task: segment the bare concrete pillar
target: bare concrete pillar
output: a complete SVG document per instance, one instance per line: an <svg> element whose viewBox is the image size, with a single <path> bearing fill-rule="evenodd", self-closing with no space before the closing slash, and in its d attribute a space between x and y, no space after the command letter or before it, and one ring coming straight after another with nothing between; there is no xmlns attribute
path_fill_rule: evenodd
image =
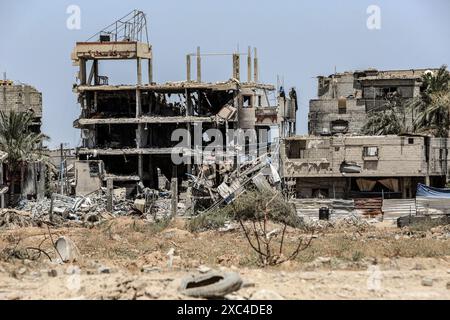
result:
<svg viewBox="0 0 450 320"><path fill-rule="evenodd" d="M177 177L172 177L171 182L171 195L172 193L171 200L171 216L174 217L175 217L177 213L178 199L178 181Z"/></svg>
<svg viewBox="0 0 450 320"><path fill-rule="evenodd" d="M254 48L254 71L253 69L254 75L254 81L256 84L259 80L258 67L258 65L257 48Z"/></svg>
<svg viewBox="0 0 450 320"><path fill-rule="evenodd" d="M82 58L80 58L79 63L79 72L80 84L82 85L86 85L87 78L86 75L86 60Z"/></svg>
<svg viewBox="0 0 450 320"><path fill-rule="evenodd" d="M142 63L141 58L137 58L137 84L140 85L142 84Z"/></svg>
<svg viewBox="0 0 450 320"><path fill-rule="evenodd" d="M153 83L153 59L151 58L149 59L148 60L148 78L149 84Z"/></svg>
<svg viewBox="0 0 450 320"><path fill-rule="evenodd" d="M186 78L188 82L191 81L191 57L188 53L188 55L186 55L186 68L187 76Z"/></svg>
<svg viewBox="0 0 450 320"><path fill-rule="evenodd" d="M140 117L142 112L141 101L141 94L140 89L136 89L136 117Z"/></svg>
<svg viewBox="0 0 450 320"><path fill-rule="evenodd" d="M240 80L240 58L239 54L233 54L233 78Z"/></svg>
<svg viewBox="0 0 450 320"><path fill-rule="evenodd" d="M143 167L144 167L143 164L143 156L144 155L140 154L138 156L138 174L141 182L142 181L143 181L144 172Z"/></svg>
<svg viewBox="0 0 450 320"><path fill-rule="evenodd" d="M201 82L201 60L200 47L197 47L197 81L200 82Z"/></svg>
<svg viewBox="0 0 450 320"><path fill-rule="evenodd" d="M107 208L106 208L108 212L112 213L113 209L113 181L110 177L108 180L107 178Z"/></svg>
<svg viewBox="0 0 450 320"><path fill-rule="evenodd" d="M93 63L93 73L94 81L94 85L98 85L99 84L98 77L99 75L98 60L94 60Z"/></svg>
<svg viewBox="0 0 450 320"><path fill-rule="evenodd" d="M252 61L251 52L251 48L249 45L248 49L247 62L247 80L249 83L252 82Z"/></svg>

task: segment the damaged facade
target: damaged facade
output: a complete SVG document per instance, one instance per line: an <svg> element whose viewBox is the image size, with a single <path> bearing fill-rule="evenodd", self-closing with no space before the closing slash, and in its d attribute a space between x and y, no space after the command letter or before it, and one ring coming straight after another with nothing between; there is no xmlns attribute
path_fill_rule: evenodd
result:
<svg viewBox="0 0 450 320"><path fill-rule="evenodd" d="M4 80L0 80L0 110L6 114L11 112L22 113L32 113L33 121L29 128L30 132L41 133L42 103L42 93L32 86L25 84L16 84L11 80L7 80L5 75ZM45 192L45 177L46 169L44 164L39 161L25 163L23 173L16 173L17 176L15 189L15 196L21 196L26 198L37 197L43 197ZM2 180L0 183L7 185L11 185L11 177L2 176ZM5 203L5 199L6 189L0 190L2 198L2 202ZM7 203L10 199L8 197Z"/></svg>
<svg viewBox="0 0 450 320"><path fill-rule="evenodd" d="M12 80L4 80L0 80L0 110L6 113L13 111L17 113L22 112L32 112L34 120L30 130L34 132L41 132L42 104L42 93L32 86L24 84L15 84Z"/></svg>
<svg viewBox="0 0 450 320"><path fill-rule="evenodd" d="M289 97L277 96L274 86L261 83L258 78L258 60L256 56L252 59L250 49L247 58L247 80L241 80L240 67L241 54L232 54L232 79L223 82L211 83L202 81L202 55L199 48L195 54L188 54L186 59L187 81L157 84L153 80L152 46L140 37L121 36L102 31L91 41L77 43L72 54L72 61L79 67L78 82L74 88L81 107L81 115L74 123L75 127L81 129L82 147L77 150L79 163L75 165L77 192L85 193L111 180L115 186L126 187L128 195L135 195L141 188L161 189L161 180L176 179L178 185L190 175L198 176L205 168L201 165L194 165L193 161L175 166L170 158L173 153L182 154L192 160L207 143L204 139L199 145L194 140L197 133L203 136L207 129L217 129L227 140L229 129L255 129L258 145L268 142L268 131L276 129L278 136L291 136L295 130L295 115L296 101ZM99 65L105 60L113 60L119 63L124 60L133 60L135 66L132 70L136 75L136 84L118 85L110 84L106 70L99 74ZM172 141L172 133L177 129L185 129L189 134L188 144L184 147L178 147L179 141ZM224 153L235 152L235 142L226 140L224 144ZM196 61L196 80L191 79L191 57ZM220 170L230 170L239 166L239 160L228 168L225 163ZM217 187L221 182L220 176L214 183Z"/></svg>
<svg viewBox="0 0 450 320"><path fill-rule="evenodd" d="M331 76L318 78L318 98L310 101L309 119L308 126L310 136L289 137L283 140L280 148L281 160L281 173L292 196L298 199L313 198L350 199L352 208L370 214L381 214L382 210L388 216L391 212L407 214L416 211L416 203L408 200L416 197L417 185L422 184L441 188L445 186L448 173L448 139L422 135L407 135L369 136L363 135L362 130L368 118L368 113L383 110L388 100L395 99L406 100L419 97L422 89L422 76L430 69L378 71L372 70L338 73ZM412 112L406 112L407 117L406 122L412 123Z"/></svg>
<svg viewBox="0 0 450 320"><path fill-rule="evenodd" d="M310 135L351 134L360 134L370 112L382 111L388 100L396 98L403 100L419 97L422 84L422 77L426 71L434 71L438 69L421 69L380 71L373 69L362 71L338 73L326 77L318 76L318 98L310 101L308 120L308 131ZM406 124L411 124L412 114L408 114Z"/></svg>
<svg viewBox="0 0 450 320"><path fill-rule="evenodd" d="M418 183L423 183L439 186L445 185L447 170L448 156L445 138L433 138L421 136L340 136L323 137L317 136L294 137L285 139L280 148L281 156L283 160L282 174L286 178L290 179L297 197L302 198L313 198L317 197L332 198L374 197L397 198L410 198L415 197L415 191Z"/></svg>

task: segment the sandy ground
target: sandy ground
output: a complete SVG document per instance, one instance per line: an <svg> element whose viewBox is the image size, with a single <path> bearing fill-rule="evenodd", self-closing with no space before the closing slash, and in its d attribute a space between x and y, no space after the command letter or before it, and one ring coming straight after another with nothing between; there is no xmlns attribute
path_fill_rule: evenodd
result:
<svg viewBox="0 0 450 320"><path fill-rule="evenodd" d="M144 222L126 219L91 228L60 228L51 230L53 236L65 235L73 239L79 248L81 255L77 262L61 264L52 249L46 228L23 228L0 231L0 251L13 247L36 246L44 240L42 247L51 257L52 261L43 255L37 260L18 258L5 258L4 253L0 261L0 299L188 299L177 291L181 279L187 275L208 269L239 272L244 282L244 288L226 297L230 299L439 299L450 299L450 240L446 231L418 233L400 231L390 226L380 225L365 231L350 229L325 231L316 235L312 246L306 250L294 261L276 267L260 268L240 229L224 233L213 231L196 234L189 233L178 224L162 231L150 229ZM167 252L173 248L175 252L172 268L168 267ZM288 235L294 237L294 230Z"/></svg>

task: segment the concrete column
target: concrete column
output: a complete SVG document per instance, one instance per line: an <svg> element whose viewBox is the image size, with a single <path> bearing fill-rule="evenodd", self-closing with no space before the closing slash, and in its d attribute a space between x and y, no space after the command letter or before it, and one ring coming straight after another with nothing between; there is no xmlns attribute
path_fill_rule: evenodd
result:
<svg viewBox="0 0 450 320"><path fill-rule="evenodd" d="M197 47L197 81L200 82L201 82L201 62L200 47Z"/></svg>
<svg viewBox="0 0 450 320"><path fill-rule="evenodd" d="M188 55L186 55L186 70L187 74L186 78L188 82L191 81L191 57L188 53Z"/></svg>
<svg viewBox="0 0 450 320"><path fill-rule="evenodd" d="M99 74L98 65L98 60L94 60L93 63L93 73L94 81L94 85L98 85L99 84L98 79Z"/></svg>
<svg viewBox="0 0 450 320"><path fill-rule="evenodd" d="M148 60L148 78L149 84L153 83L153 59L151 58L149 59Z"/></svg>
<svg viewBox="0 0 450 320"><path fill-rule="evenodd" d="M79 63L79 76L81 85L86 85L87 78L86 75L86 60L82 58L80 58Z"/></svg>
<svg viewBox="0 0 450 320"><path fill-rule="evenodd" d="M143 181L144 172L143 167L143 156L144 155L140 154L138 156L138 174L141 182L142 181Z"/></svg>
<svg viewBox="0 0 450 320"><path fill-rule="evenodd" d="M112 213L113 209L113 181L110 177L108 180L107 178L107 208L106 208L108 212Z"/></svg>
<svg viewBox="0 0 450 320"><path fill-rule="evenodd" d="M238 79L236 80L240 81L240 58L239 54L233 54L233 78Z"/></svg>
<svg viewBox="0 0 450 320"><path fill-rule="evenodd" d="M137 83L138 85L142 85L142 61L141 63L142 59L141 58L137 58Z"/></svg>
<svg viewBox="0 0 450 320"><path fill-rule="evenodd" d="M259 79L258 68L258 61L257 52L257 48L254 48L254 71L253 69L254 75L254 82L257 83L258 83Z"/></svg>
<svg viewBox="0 0 450 320"><path fill-rule="evenodd" d="M142 112L141 101L141 94L140 89L136 89L136 118L140 117Z"/></svg>
<svg viewBox="0 0 450 320"><path fill-rule="evenodd" d="M249 83L252 82L252 61L251 52L251 48L249 45L248 49L247 64L247 80Z"/></svg>
<svg viewBox="0 0 450 320"><path fill-rule="evenodd" d="M171 216L174 217L175 217L177 213L178 197L178 181L177 177L172 177L171 182L171 191L172 195L171 202Z"/></svg>

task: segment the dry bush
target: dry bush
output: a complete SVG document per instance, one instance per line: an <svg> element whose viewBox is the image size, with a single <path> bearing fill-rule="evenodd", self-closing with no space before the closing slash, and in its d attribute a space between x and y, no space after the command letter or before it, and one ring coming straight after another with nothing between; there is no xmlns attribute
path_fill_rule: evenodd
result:
<svg viewBox="0 0 450 320"><path fill-rule="evenodd" d="M303 227L303 222L297 215L294 208L284 200L282 195L278 193L262 192L255 190L246 191L246 192L233 202L230 206L234 213L234 218L239 221L247 240L251 247L258 255L260 262L263 266L273 265L277 265L296 258L300 252L306 249L311 244L312 236L305 242L303 237L297 237L294 249L289 253L285 252L284 247L287 226L296 228ZM276 229L268 231L271 223L277 223L282 225L282 230ZM279 241L275 240L279 237Z"/></svg>

